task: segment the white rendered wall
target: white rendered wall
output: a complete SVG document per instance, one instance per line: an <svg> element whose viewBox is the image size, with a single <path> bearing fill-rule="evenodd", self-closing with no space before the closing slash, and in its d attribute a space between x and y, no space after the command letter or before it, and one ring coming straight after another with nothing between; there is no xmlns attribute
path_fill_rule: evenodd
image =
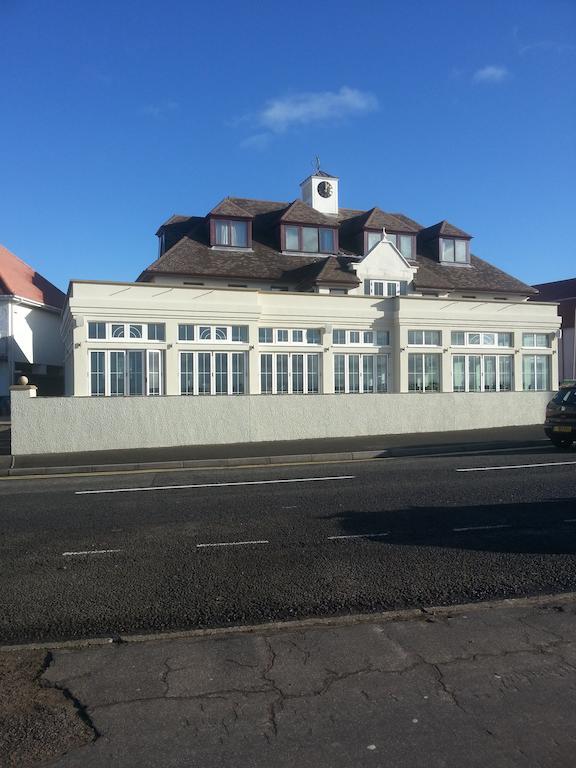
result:
<svg viewBox="0 0 576 768"><path fill-rule="evenodd" d="M30 390L12 390L12 451L14 455L211 444L243 443L369 435L446 431L535 424L543 422L545 406L552 393L538 392L471 394L438 393L430 394L239 396L185 397L47 398L30 397Z"/></svg>
<svg viewBox="0 0 576 768"><path fill-rule="evenodd" d="M62 366L64 358L63 345L60 332L60 314L40 307L36 308L23 304L12 303L14 353L14 361L30 363Z"/></svg>

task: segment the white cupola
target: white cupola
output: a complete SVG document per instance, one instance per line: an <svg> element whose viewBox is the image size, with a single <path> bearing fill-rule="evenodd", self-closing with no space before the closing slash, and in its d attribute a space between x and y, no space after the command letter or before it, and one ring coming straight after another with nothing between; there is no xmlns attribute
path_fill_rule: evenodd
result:
<svg viewBox="0 0 576 768"><path fill-rule="evenodd" d="M302 201L323 214L336 216L339 212L338 191L339 179L323 171L318 167L315 173L310 176L300 184L302 197Z"/></svg>

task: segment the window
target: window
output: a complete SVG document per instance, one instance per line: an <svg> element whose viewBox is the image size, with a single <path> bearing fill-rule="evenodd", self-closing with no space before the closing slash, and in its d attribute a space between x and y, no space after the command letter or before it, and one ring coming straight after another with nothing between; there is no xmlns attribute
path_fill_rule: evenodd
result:
<svg viewBox="0 0 576 768"><path fill-rule="evenodd" d="M388 378L389 360L388 355L364 354L335 354L334 359L334 388L336 394L359 393L383 393L388 391Z"/></svg>
<svg viewBox="0 0 576 768"><path fill-rule="evenodd" d="M129 349L123 350L90 351L90 395L95 396L156 395L162 395L163 380L163 356L160 350Z"/></svg>
<svg viewBox="0 0 576 768"><path fill-rule="evenodd" d="M248 326L231 326L232 335L232 342L248 343Z"/></svg>
<svg viewBox="0 0 576 768"><path fill-rule="evenodd" d="M390 242L400 251L404 258L411 259L413 256L413 249L414 237L411 235L405 235L390 233L386 233L386 239Z"/></svg>
<svg viewBox="0 0 576 768"><path fill-rule="evenodd" d="M542 333L524 333L522 337L522 345L525 347L530 347L549 348L551 345L551 338L550 334Z"/></svg>
<svg viewBox="0 0 576 768"><path fill-rule="evenodd" d="M379 330L374 331L370 330L360 332L358 331L339 329L334 329L332 339L334 345L358 344L362 344L381 347L389 345L389 331Z"/></svg>
<svg viewBox="0 0 576 768"><path fill-rule="evenodd" d="M366 231L366 253L370 252L374 247L382 241L383 237L382 231L376 232Z"/></svg>
<svg viewBox="0 0 576 768"><path fill-rule="evenodd" d="M513 346L513 334L510 332L475 332L453 331L451 334L451 344L454 346L483 346L496 347L494 346L509 348Z"/></svg>
<svg viewBox="0 0 576 768"><path fill-rule="evenodd" d="M135 339L143 339L143 325L131 324L129 326L129 334L130 338Z"/></svg>
<svg viewBox="0 0 576 768"><path fill-rule="evenodd" d="M180 324L178 327L178 341L194 341L194 325L188 324Z"/></svg>
<svg viewBox="0 0 576 768"><path fill-rule="evenodd" d="M400 295L407 295L408 291L408 281L388 281L366 280L365 291L366 295L382 296L386 296L390 297Z"/></svg>
<svg viewBox="0 0 576 768"><path fill-rule="evenodd" d="M199 331L199 339L202 340L211 340L212 336L212 328L209 326L200 326Z"/></svg>
<svg viewBox="0 0 576 768"><path fill-rule="evenodd" d="M441 385L440 367L441 359L441 354L420 354L410 353L408 356L408 391L415 391L423 392L434 391L440 391Z"/></svg>
<svg viewBox="0 0 576 768"><path fill-rule="evenodd" d="M460 263L469 263L468 248L468 242L465 240L440 238L440 260L445 262Z"/></svg>
<svg viewBox="0 0 576 768"><path fill-rule="evenodd" d="M124 324L111 324L111 334L112 338L124 338L125 332L125 328Z"/></svg>
<svg viewBox="0 0 576 768"><path fill-rule="evenodd" d="M214 244L217 245L232 247L248 247L248 223L245 221L214 219Z"/></svg>
<svg viewBox="0 0 576 768"><path fill-rule="evenodd" d="M316 345L321 343L321 329L317 328L307 329L287 329L259 328L259 342L264 343L293 344L297 345L306 344L314 344Z"/></svg>
<svg viewBox="0 0 576 768"><path fill-rule="evenodd" d="M338 288L331 288L330 290L330 294L333 295L338 295L342 296L344 295L348 295L348 289Z"/></svg>
<svg viewBox="0 0 576 768"><path fill-rule="evenodd" d="M260 355L260 386L262 394L316 394L320 391L319 368L320 355L316 353L266 353Z"/></svg>
<svg viewBox="0 0 576 768"><path fill-rule="evenodd" d="M408 344L416 346L441 346L442 338L441 331L437 330L408 330Z"/></svg>
<svg viewBox="0 0 576 768"><path fill-rule="evenodd" d="M291 225L284 225L284 250L290 251L332 253L336 253L336 234L334 229Z"/></svg>
<svg viewBox="0 0 576 768"><path fill-rule="evenodd" d="M88 322L88 339L106 339L106 323L102 322Z"/></svg>
<svg viewBox="0 0 576 768"><path fill-rule="evenodd" d="M214 332L215 330L215 341L226 341L228 338L228 327L215 327Z"/></svg>
<svg viewBox="0 0 576 768"><path fill-rule="evenodd" d="M279 343L285 343L289 341L289 331L286 329L278 329L276 333L277 338L275 339Z"/></svg>
<svg viewBox="0 0 576 768"><path fill-rule="evenodd" d="M302 330L292 330L292 342L295 343L302 343L304 339L304 331Z"/></svg>
<svg viewBox="0 0 576 768"><path fill-rule="evenodd" d="M321 344L321 336L320 329L306 329L306 343L311 344Z"/></svg>
<svg viewBox="0 0 576 768"><path fill-rule="evenodd" d="M522 360L523 382L523 390L549 391L550 387L550 355L524 355Z"/></svg>
<svg viewBox="0 0 576 768"><path fill-rule="evenodd" d="M215 351L199 352L186 351L180 353L180 394L185 395L217 395L246 394L246 381L247 361L245 352L219 352Z"/></svg>
<svg viewBox="0 0 576 768"><path fill-rule="evenodd" d="M148 324L147 328L148 336L148 340L165 341L165 324L161 323L156 323L152 324Z"/></svg>
<svg viewBox="0 0 576 768"><path fill-rule="evenodd" d="M90 370L91 392L92 396L105 396L105 352L101 351L92 351L90 354Z"/></svg>
<svg viewBox="0 0 576 768"><path fill-rule="evenodd" d="M259 343L273 343L273 328L259 328Z"/></svg>

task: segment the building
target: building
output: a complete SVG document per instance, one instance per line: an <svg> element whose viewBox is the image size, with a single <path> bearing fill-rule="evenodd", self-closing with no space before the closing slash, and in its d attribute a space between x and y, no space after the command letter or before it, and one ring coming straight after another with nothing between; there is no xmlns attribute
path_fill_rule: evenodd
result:
<svg viewBox="0 0 576 768"><path fill-rule="evenodd" d="M54 395L63 393L64 381L63 370L64 350L60 332L60 315L65 302L65 294L0 244L0 409L6 410L9 397L9 388L21 375L25 375L37 385L41 395Z"/></svg>
<svg viewBox="0 0 576 768"><path fill-rule="evenodd" d="M446 221L425 227L403 214L339 207L339 179L320 170L301 183L301 198L289 203L227 197L204 216L173 216L158 229L159 257L132 283L71 281L63 318L67 394L79 396L170 395L235 395L474 392L491 393L552 390L556 387L557 309L554 303L528 301L537 291L470 252L472 236Z"/></svg>
<svg viewBox="0 0 576 768"><path fill-rule="evenodd" d="M561 336L558 346L558 353L559 375L560 380L576 379L576 337L575 333L576 317L576 278L534 285L539 294L531 299L535 301L559 302L559 312L561 319Z"/></svg>

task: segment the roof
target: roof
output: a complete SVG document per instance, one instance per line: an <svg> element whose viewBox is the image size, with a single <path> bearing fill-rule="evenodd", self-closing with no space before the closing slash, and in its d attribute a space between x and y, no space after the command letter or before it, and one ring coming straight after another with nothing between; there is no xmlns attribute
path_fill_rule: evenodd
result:
<svg viewBox="0 0 576 768"><path fill-rule="evenodd" d="M473 255L469 265L442 264L425 247L431 238L444 235L471 239L470 235L444 220L426 228L405 214L386 212L376 207L366 210L341 208L337 217L326 216L300 200L291 203L230 197L224 200L215 210L225 203L253 218L253 249L244 251L210 248L208 218L173 216L159 228L165 239L165 252L140 275L139 280L148 280L158 273L179 275L257 280L287 283L305 288L322 283L355 286L358 280L351 264L364 257L360 249L360 235L364 229L384 229L388 231L417 235L417 256L409 262L417 268L414 282L417 290L426 289L442 292L453 291L518 294L525 296L535 295L537 290ZM287 222L323 226L339 226L339 253L332 256L316 254L286 254L279 250L278 225Z"/></svg>
<svg viewBox="0 0 576 768"><path fill-rule="evenodd" d="M37 272L30 266L0 244L0 295L5 295L19 297L52 307L60 309L64 306L65 294L49 281Z"/></svg>
<svg viewBox="0 0 576 768"><path fill-rule="evenodd" d="M248 212L236 204L229 198L225 198L214 208L210 211L210 215L227 216L249 218L253 215Z"/></svg>
<svg viewBox="0 0 576 768"><path fill-rule="evenodd" d="M576 278L533 285L533 287L538 290L538 300L547 301L559 301L576 298Z"/></svg>

